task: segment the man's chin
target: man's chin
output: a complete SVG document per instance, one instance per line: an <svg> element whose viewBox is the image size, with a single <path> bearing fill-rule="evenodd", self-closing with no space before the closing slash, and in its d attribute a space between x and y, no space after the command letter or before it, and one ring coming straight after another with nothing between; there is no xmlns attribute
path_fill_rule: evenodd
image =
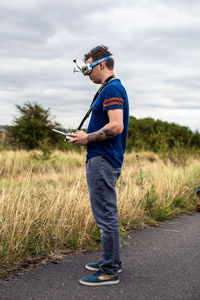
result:
<svg viewBox="0 0 200 300"><path fill-rule="evenodd" d="M96 84L100 84L100 82L96 81L98 80L92 79L90 78L91 81Z"/></svg>

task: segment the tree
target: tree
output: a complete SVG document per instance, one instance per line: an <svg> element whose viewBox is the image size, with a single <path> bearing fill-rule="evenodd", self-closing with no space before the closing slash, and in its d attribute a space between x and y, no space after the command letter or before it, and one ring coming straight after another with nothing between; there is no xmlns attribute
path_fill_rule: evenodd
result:
<svg viewBox="0 0 200 300"><path fill-rule="evenodd" d="M177 125L179 124L164 122L160 120L155 120L151 118L137 119L134 117L130 117L128 134L127 149L128 151L135 150L139 151L142 150L150 150L156 152L164 152L171 151L179 149L180 151L183 149L188 150L192 149L197 151L200 147L200 132L193 133L188 127Z"/></svg>
<svg viewBox="0 0 200 300"><path fill-rule="evenodd" d="M20 148L24 148L29 150L31 149L38 148L41 143L47 140L49 144L54 144L60 141L60 136L54 134L52 131L53 127L58 129L62 127L60 124L54 121L54 117L51 116L50 109L44 109L40 104L27 102L22 106L16 105L20 116L14 118L14 125L9 127L9 136L10 142Z"/></svg>

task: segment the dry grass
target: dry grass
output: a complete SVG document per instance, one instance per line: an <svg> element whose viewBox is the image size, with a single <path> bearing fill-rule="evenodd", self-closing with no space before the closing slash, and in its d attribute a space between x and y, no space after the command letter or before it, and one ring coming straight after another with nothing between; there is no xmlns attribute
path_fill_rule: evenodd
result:
<svg viewBox="0 0 200 300"><path fill-rule="evenodd" d="M91 249L97 246L100 236L91 212L85 176L85 154L55 152L52 159L45 161L33 159L33 153L22 151L0 152L0 259L1 265L8 266L21 261L26 258L53 253L58 249ZM198 160L192 158L183 166L175 166L169 161L164 163L156 154L145 152L136 157L135 153L127 154L125 160L121 176L117 184L120 225L127 230L146 224L153 224L181 213L194 211L196 199L195 190L200 181L200 165Z"/></svg>

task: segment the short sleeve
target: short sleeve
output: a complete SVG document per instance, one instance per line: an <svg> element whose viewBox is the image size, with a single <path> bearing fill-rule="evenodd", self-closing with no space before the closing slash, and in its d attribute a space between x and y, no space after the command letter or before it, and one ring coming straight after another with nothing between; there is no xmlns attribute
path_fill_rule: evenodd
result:
<svg viewBox="0 0 200 300"><path fill-rule="evenodd" d="M106 111L114 109L123 109L125 102L124 98L122 94L119 89L115 88L117 87L109 86L105 91L104 96L103 107L103 111Z"/></svg>

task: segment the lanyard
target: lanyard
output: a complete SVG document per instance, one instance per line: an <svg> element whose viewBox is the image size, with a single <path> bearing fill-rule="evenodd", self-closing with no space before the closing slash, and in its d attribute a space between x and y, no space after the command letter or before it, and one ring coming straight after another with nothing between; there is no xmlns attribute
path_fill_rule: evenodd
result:
<svg viewBox="0 0 200 300"><path fill-rule="evenodd" d="M114 78L116 77L113 75L111 75L111 76L107 78L98 90L93 99L88 111L81 122L77 130L80 130L86 120L89 116L92 110L92 107L96 99L102 90L108 82Z"/></svg>

